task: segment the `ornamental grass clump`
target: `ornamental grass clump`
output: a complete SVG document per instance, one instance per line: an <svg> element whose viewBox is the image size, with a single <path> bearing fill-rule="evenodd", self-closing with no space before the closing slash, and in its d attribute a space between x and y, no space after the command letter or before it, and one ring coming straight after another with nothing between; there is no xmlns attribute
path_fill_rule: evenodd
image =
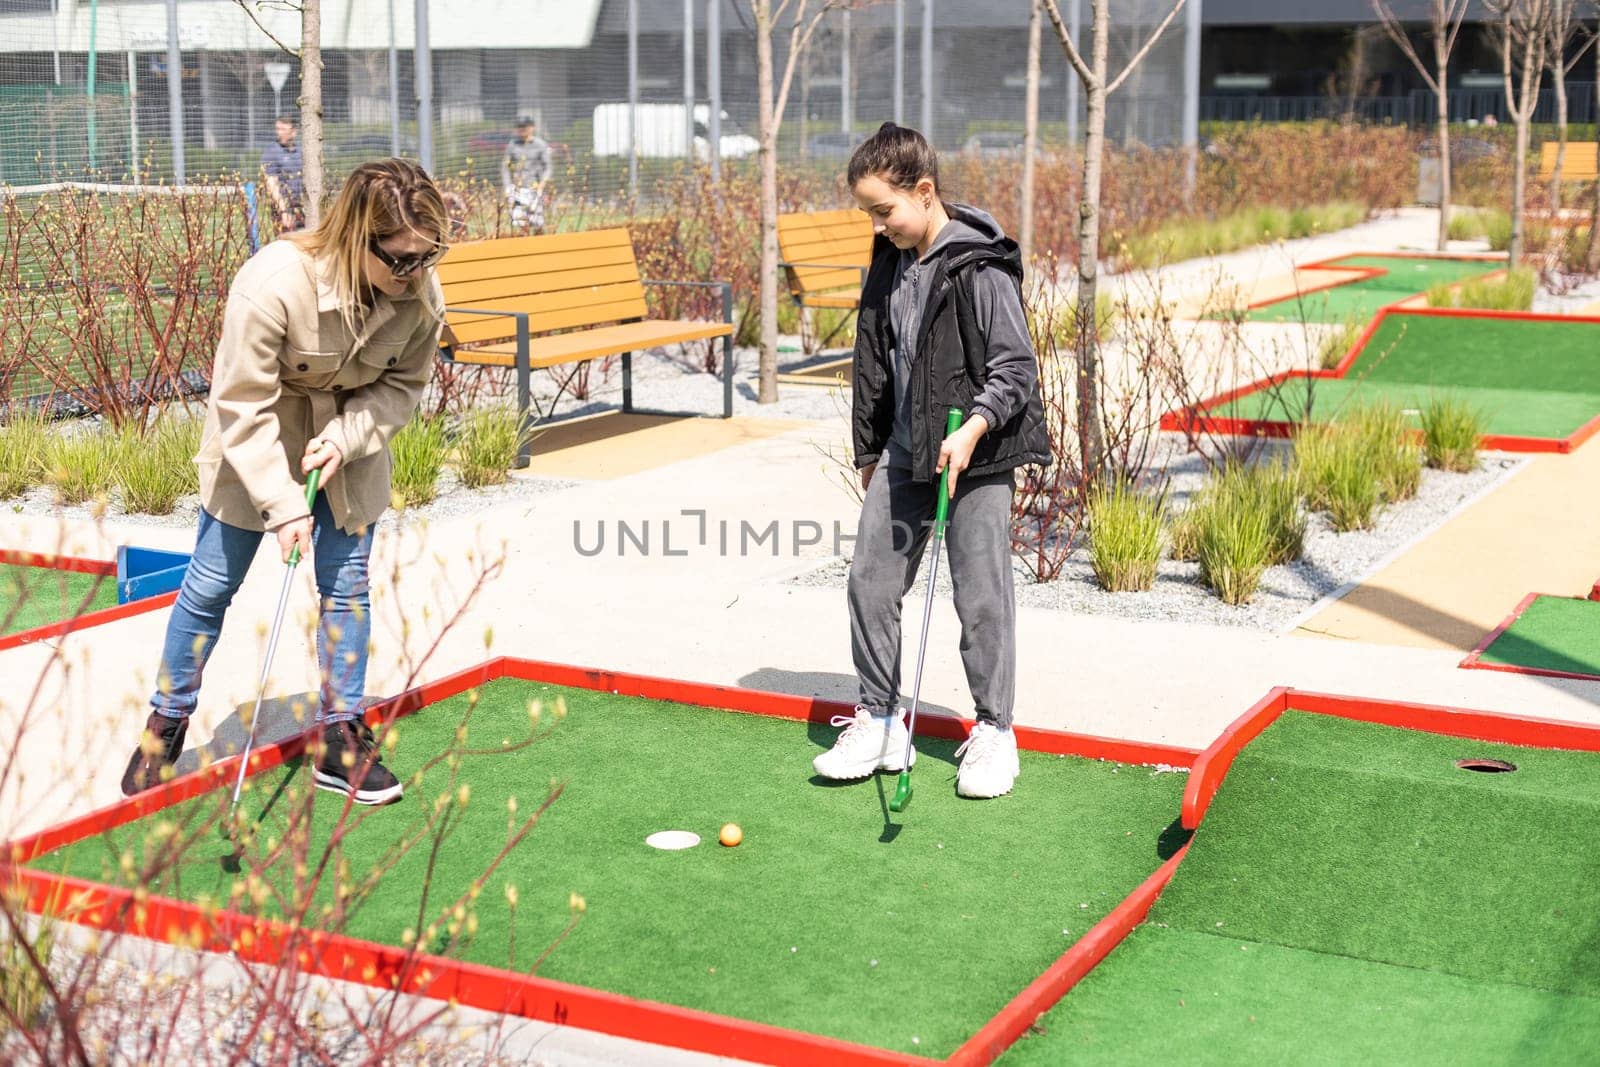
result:
<svg viewBox="0 0 1600 1067"><path fill-rule="evenodd" d="M1193 559L1200 564L1201 579L1227 603L1238 605L1251 600L1267 568L1299 559L1303 552L1307 521L1297 472L1282 463L1235 464L1215 472L1173 527L1174 559Z"/></svg>
<svg viewBox="0 0 1600 1067"><path fill-rule="evenodd" d="M455 449L455 456L462 483L471 489L504 483L508 478L509 469L515 464L521 447L532 435L531 427L525 427L518 409L510 405L497 405L472 411L462 422Z"/></svg>
<svg viewBox="0 0 1600 1067"><path fill-rule="evenodd" d="M1376 474L1382 503L1397 503L1414 498L1420 486L1422 452L1416 443L1406 415L1396 406L1385 400L1360 406L1347 413L1343 419L1358 438Z"/></svg>
<svg viewBox="0 0 1600 1067"><path fill-rule="evenodd" d="M391 443L392 475L391 492L398 507L413 507L428 504L436 498L438 482L451 448L445 421L442 417L418 415L395 435Z"/></svg>
<svg viewBox="0 0 1600 1067"><path fill-rule="evenodd" d="M8 421L0 424L0 499L7 499L21 495L40 481L43 473L43 459L49 434L47 421L42 413L26 413L12 416Z"/></svg>
<svg viewBox="0 0 1600 1067"><path fill-rule="evenodd" d="M119 436L115 475L126 511L160 515L170 514L181 497L198 492L198 471L193 460L198 452L203 424L199 419L173 415L164 418L151 429L141 433L133 423L125 425Z"/></svg>
<svg viewBox="0 0 1600 1067"><path fill-rule="evenodd" d="M121 451L119 434L104 424L79 426L49 437L44 449L43 467L46 480L54 488L61 504L77 504L98 496L107 495L116 482L118 463Z"/></svg>
<svg viewBox="0 0 1600 1067"><path fill-rule="evenodd" d="M1269 517L1262 511L1252 508L1244 495L1226 491L1215 491L1207 494L1194 516L1196 527L1196 555L1202 581L1226 603L1237 606L1247 603L1255 593L1273 554L1273 540Z"/></svg>
<svg viewBox="0 0 1600 1067"><path fill-rule="evenodd" d="M1478 467L1477 446L1486 429L1484 412L1457 395L1447 393L1430 397L1421 410L1420 418L1423 435L1423 452L1428 466L1451 472L1470 472Z"/></svg>
<svg viewBox="0 0 1600 1067"><path fill-rule="evenodd" d="M1092 567L1101 585L1109 591L1140 591L1149 589L1153 583L1161 551L1164 503L1161 497L1141 493L1123 480L1095 490L1090 499L1088 513Z"/></svg>

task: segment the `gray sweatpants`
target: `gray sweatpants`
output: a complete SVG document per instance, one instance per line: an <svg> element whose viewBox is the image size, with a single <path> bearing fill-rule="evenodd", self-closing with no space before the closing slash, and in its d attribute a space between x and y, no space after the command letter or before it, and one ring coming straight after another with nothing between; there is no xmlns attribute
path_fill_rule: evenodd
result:
<svg viewBox="0 0 1600 1067"><path fill-rule="evenodd" d="M949 509L945 540L955 605L961 625L960 650L977 717L1007 729L1012 723L1016 671L1015 608L1009 532L1014 476L1006 471L982 477L961 477ZM938 483L916 483L907 469L879 466L868 488L862 508L848 586L853 655L860 686L860 704L880 714L900 705L902 600L913 584L933 529Z"/></svg>

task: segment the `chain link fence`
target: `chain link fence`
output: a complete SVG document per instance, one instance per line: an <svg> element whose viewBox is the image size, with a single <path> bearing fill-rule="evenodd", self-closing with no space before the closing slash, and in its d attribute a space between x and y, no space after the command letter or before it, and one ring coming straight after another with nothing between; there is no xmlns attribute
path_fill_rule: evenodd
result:
<svg viewBox="0 0 1600 1067"><path fill-rule="evenodd" d="M758 109L755 29L748 0L535 0L523 5L461 0L431 17L431 162L436 174L497 179L500 160L519 116L530 115L552 148L558 181L569 196L602 197L634 191L654 173L690 161L754 159ZM125 181L252 178L272 137L274 116L298 110L299 64L268 36L298 42L298 14L266 7L256 20L228 0L184 0L173 50L169 5L145 0L0 0L0 183L17 185L87 176ZM778 146L781 166L841 169L855 143L888 118L924 129L940 150L984 156L1017 155L1023 123L1028 1L1006 0L990 5L902 0L827 13L794 68ZM328 0L323 9L325 166L333 180L363 158L418 153L414 1ZM1107 134L1114 143L1168 146L1181 140L1184 27L1181 16L1110 103ZM1040 130L1046 144L1061 143L1081 131L1081 93L1047 21L1042 36ZM1113 67L1142 45L1165 0L1119 0L1111 35ZM778 78L789 63L788 23L773 35ZM173 135L181 137L183 175L178 174Z"/></svg>

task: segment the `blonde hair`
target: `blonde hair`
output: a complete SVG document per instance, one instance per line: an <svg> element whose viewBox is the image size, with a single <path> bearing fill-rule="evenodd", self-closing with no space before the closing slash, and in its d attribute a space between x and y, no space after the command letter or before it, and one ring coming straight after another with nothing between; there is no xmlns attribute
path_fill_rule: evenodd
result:
<svg viewBox="0 0 1600 1067"><path fill-rule="evenodd" d="M435 242L443 242L450 232L450 222L441 193L424 169L410 160L392 158L360 164L351 174L315 230L289 237L305 252L326 263L346 321L353 333L365 286L365 260L370 244L406 230Z"/></svg>

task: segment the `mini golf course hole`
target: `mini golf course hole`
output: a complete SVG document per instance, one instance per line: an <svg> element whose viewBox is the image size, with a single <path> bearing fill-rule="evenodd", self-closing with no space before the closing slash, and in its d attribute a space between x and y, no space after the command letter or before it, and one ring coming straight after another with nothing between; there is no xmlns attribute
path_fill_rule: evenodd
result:
<svg viewBox="0 0 1600 1067"><path fill-rule="evenodd" d="M1513 763L1505 760L1481 758L1458 759L1454 765L1460 769L1484 773L1507 773L1517 771L1517 766Z"/></svg>

